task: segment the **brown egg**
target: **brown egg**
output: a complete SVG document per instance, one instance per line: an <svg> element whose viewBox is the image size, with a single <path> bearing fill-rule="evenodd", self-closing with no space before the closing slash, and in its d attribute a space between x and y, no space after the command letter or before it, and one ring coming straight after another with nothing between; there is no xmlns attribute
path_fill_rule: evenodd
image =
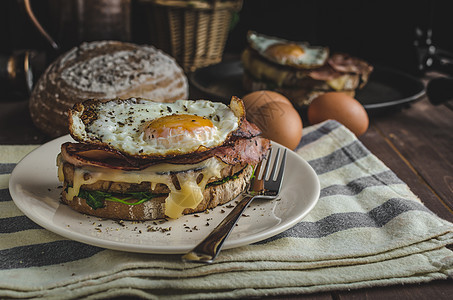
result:
<svg viewBox="0 0 453 300"><path fill-rule="evenodd" d="M250 93L246 95L242 98L247 111L253 112L256 109L268 103L284 103L290 105L292 105L290 101L284 96L276 92L264 90L260 90L262 91L257 91Z"/></svg>
<svg viewBox="0 0 453 300"><path fill-rule="evenodd" d="M350 130L357 136L364 134L368 128L369 122L368 114L362 105L355 99L345 93L337 92L330 92L321 95L314 99L309 106L307 113L310 124L316 124L324 121L330 119L336 120L341 123Z"/></svg>
<svg viewBox="0 0 453 300"><path fill-rule="evenodd" d="M263 94L262 92L255 92L244 97L244 101L246 108L246 116L249 121L257 125L263 133L262 136L270 139L291 149L295 149L299 143L302 136L303 125L299 114L294 108L287 98L275 92L267 92ZM285 99L289 102L284 101Z"/></svg>

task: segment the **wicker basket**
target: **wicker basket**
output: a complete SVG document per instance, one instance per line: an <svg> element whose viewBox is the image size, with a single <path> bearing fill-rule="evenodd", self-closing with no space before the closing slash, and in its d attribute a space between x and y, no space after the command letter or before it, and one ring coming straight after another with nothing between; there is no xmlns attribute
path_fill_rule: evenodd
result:
<svg viewBox="0 0 453 300"><path fill-rule="evenodd" d="M192 72L199 68L220 62L222 58L224 48L227 38L232 17L234 12L238 12L242 7L242 0L196 0L192 1L176 0L142 0L141 2L145 6L150 27L151 43L174 57L186 72Z"/></svg>

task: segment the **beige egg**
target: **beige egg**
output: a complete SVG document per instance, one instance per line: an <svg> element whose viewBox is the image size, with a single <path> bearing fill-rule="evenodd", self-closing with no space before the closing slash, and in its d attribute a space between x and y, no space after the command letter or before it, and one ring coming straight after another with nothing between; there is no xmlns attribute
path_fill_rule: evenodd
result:
<svg viewBox="0 0 453 300"><path fill-rule="evenodd" d="M362 104L347 94L339 92L330 92L321 95L313 100L310 104L308 108L307 114L310 124L316 124L331 119L338 121L350 130L357 136L364 134L367 130L369 125L369 118L367 113Z"/></svg>
<svg viewBox="0 0 453 300"><path fill-rule="evenodd" d="M290 105L292 105L289 99L282 95L276 92L265 90L260 90L262 91L257 91L250 93L246 95L242 98L247 111L253 112L256 109L268 103L284 103Z"/></svg>
<svg viewBox="0 0 453 300"><path fill-rule="evenodd" d="M280 94L274 92L264 91L260 91L249 94L243 98L246 109L246 116L249 121L257 125L262 131L262 136L274 141L287 147L294 150L299 143L302 136L303 125L300 115L294 108L289 100Z"/></svg>

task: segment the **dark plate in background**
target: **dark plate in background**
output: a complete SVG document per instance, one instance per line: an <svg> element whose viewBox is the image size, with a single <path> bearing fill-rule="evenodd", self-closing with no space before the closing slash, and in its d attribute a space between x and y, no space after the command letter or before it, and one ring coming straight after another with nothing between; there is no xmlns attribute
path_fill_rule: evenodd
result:
<svg viewBox="0 0 453 300"><path fill-rule="evenodd" d="M375 66L368 83L364 88L356 92L356 99L361 102L367 111L375 110L397 106L418 100L425 94L425 89L423 83L416 78L412 76L396 70L384 67ZM232 61L230 62L225 62L199 69L188 76L191 82L191 84L201 91L211 96L213 101L219 101L229 103L232 95L241 97L248 93L242 87L242 76L243 70L240 61Z"/></svg>

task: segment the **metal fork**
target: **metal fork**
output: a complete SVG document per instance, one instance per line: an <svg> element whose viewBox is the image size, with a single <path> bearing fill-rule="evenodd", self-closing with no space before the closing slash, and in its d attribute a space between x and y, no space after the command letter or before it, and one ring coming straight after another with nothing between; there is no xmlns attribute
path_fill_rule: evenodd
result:
<svg viewBox="0 0 453 300"><path fill-rule="evenodd" d="M220 251L224 242L227 238L245 209L256 198L273 200L278 197L280 190L283 177L286 160L286 149L282 152L279 147L275 156L273 155L274 149L272 148L267 156L257 167L255 171L255 176L252 181L247 190L241 194L242 198L236 206L214 230L191 251L182 256L182 261L191 262L212 263Z"/></svg>

